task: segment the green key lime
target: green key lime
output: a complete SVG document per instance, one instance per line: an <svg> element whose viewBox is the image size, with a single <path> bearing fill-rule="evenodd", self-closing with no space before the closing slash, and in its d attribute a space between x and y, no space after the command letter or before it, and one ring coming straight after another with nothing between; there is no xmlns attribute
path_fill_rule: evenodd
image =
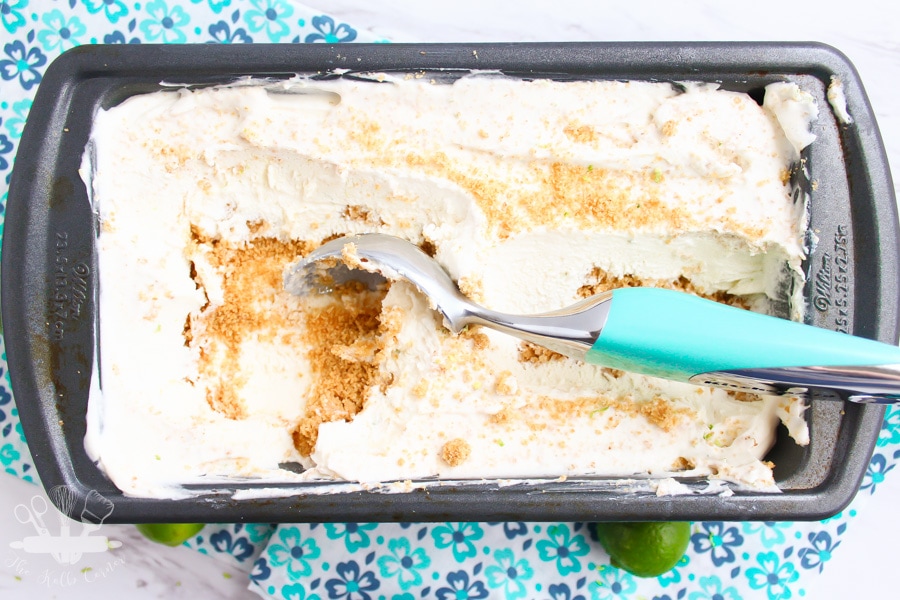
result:
<svg viewBox="0 0 900 600"><path fill-rule="evenodd" d="M690 522L608 522L592 524L598 540L610 556L612 566L623 569L639 577L656 577L672 569L685 553L690 539Z"/></svg>
<svg viewBox="0 0 900 600"><path fill-rule="evenodd" d="M136 524L135 526L144 536L153 541L170 546L177 546L199 533L203 528L205 524L187 523L154 523L152 524Z"/></svg>

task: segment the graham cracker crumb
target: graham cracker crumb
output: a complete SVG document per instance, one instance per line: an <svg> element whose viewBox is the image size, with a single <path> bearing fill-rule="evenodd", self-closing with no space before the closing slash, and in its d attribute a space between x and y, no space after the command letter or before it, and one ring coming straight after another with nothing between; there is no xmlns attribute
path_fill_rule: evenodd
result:
<svg viewBox="0 0 900 600"><path fill-rule="evenodd" d="M507 407L492 415L489 419L489 423L496 425L501 425L509 423L516 415L516 411L509 407Z"/></svg>
<svg viewBox="0 0 900 600"><path fill-rule="evenodd" d="M369 208L362 205L347 205L342 212L342 217L349 220L360 222L371 225L383 225L385 224L383 220L372 212Z"/></svg>
<svg viewBox="0 0 900 600"><path fill-rule="evenodd" d="M457 285L461 293L470 299L476 302L483 302L483 283L480 279L463 277L458 280Z"/></svg>
<svg viewBox="0 0 900 600"><path fill-rule="evenodd" d="M570 124L563 129L563 133L571 140L580 143L589 143L594 141L598 138L596 130L593 127L585 125Z"/></svg>
<svg viewBox="0 0 900 600"><path fill-rule="evenodd" d="M672 469L678 471L686 471L693 470L695 466L694 462L684 457L679 457L673 462Z"/></svg>
<svg viewBox="0 0 900 600"><path fill-rule="evenodd" d="M481 331L481 326L475 325L471 325L460 332L460 337L471 340L475 350L484 350L490 346L490 340L488 336Z"/></svg>
<svg viewBox="0 0 900 600"><path fill-rule="evenodd" d="M436 256L437 249L434 242L426 238L419 244L419 248L426 254L432 258Z"/></svg>
<svg viewBox="0 0 900 600"><path fill-rule="evenodd" d="M519 361L539 364L553 361L564 360L565 356L542 346L529 342L521 342L519 345Z"/></svg>
<svg viewBox="0 0 900 600"><path fill-rule="evenodd" d="M255 220L253 221L247 221L246 224L252 237L259 233L268 229L270 224L262 220Z"/></svg>
<svg viewBox="0 0 900 600"><path fill-rule="evenodd" d="M642 415L651 423L667 432L671 431L675 427L680 423L682 416L686 416L690 411L682 407L676 407L662 397L656 397L651 401L640 405L638 411Z"/></svg>
<svg viewBox="0 0 900 600"><path fill-rule="evenodd" d="M349 242L344 244L341 250L341 261L349 267L354 268L362 268L362 263L367 261L366 259L359 257L355 243Z"/></svg>
<svg viewBox="0 0 900 600"><path fill-rule="evenodd" d="M228 418L234 420L241 419L246 417L243 402L239 397L235 391L236 381L230 382L222 382L218 387L206 389L206 401L212 409L223 414Z"/></svg>
<svg viewBox="0 0 900 600"><path fill-rule="evenodd" d="M190 347L193 339L193 336L191 324L191 316L192 315L188 314L185 321L182 334L184 338L184 346Z"/></svg>
<svg viewBox="0 0 900 600"><path fill-rule="evenodd" d="M510 371L504 370L498 375L495 387L496 393L504 395L511 395L515 394L518 388L517 382Z"/></svg>
<svg viewBox="0 0 900 600"><path fill-rule="evenodd" d="M441 458L449 465L453 467L458 466L467 460L471 453L471 448L467 441L460 438L456 438L445 443L441 450Z"/></svg>
<svg viewBox="0 0 900 600"><path fill-rule="evenodd" d="M371 338L365 338L357 340L350 344L346 345L337 344L332 347L331 351L334 355L347 362L364 362L371 363L375 362L376 354L382 345L376 340Z"/></svg>
<svg viewBox="0 0 900 600"><path fill-rule="evenodd" d="M421 399L425 397L429 388L429 382L423 378L419 383L414 386L411 391L414 396Z"/></svg>

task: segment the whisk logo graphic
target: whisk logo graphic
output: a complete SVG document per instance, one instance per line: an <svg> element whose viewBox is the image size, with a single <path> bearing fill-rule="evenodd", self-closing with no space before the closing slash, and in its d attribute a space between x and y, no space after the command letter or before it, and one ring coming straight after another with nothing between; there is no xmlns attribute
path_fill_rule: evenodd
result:
<svg viewBox="0 0 900 600"><path fill-rule="evenodd" d="M50 511L46 500L38 494L31 498L30 506L21 503L15 507L14 513L20 523L33 525L37 535L25 537L21 540L11 542L10 547L34 554L50 554L60 565L74 565L84 554L102 552L122 546L121 541L109 540L106 536L91 535L102 527L103 522L113 511L113 503L93 490L86 497L79 513L76 494L66 486L57 486L49 490L49 494L57 508L58 524L57 533L52 532L45 522L44 516ZM82 522L77 524L71 520L76 517L76 512ZM80 531L72 532L73 526L80 527Z"/></svg>

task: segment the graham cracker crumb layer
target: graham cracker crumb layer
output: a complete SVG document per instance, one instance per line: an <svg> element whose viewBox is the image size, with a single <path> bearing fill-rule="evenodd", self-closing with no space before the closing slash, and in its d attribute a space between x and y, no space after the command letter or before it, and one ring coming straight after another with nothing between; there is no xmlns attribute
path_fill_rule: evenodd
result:
<svg viewBox="0 0 900 600"><path fill-rule="evenodd" d="M212 306L208 300L199 312L187 316L183 332L186 347L197 349L199 355L198 378L206 382L208 405L231 420L246 418L246 408L238 393L244 382L241 375L241 346L246 340L272 341L277 335L282 343L299 346L301 341L292 334L295 328L285 302L288 293L283 290L283 270L288 264L311 251L313 244L303 241L287 242L261 237L240 245L228 244L204 235L198 228L192 227L189 253L198 259L202 258L220 275L223 294L222 303ZM194 261L190 261L191 276L200 290L207 284L197 272Z"/></svg>
<svg viewBox="0 0 900 600"><path fill-rule="evenodd" d="M596 266L587 277L585 285L579 288L578 295L584 299L601 293L627 287L651 287L671 289L695 295L721 303L746 309L750 306L745 299L721 290L713 293L704 293L699 290L690 279L683 275L673 280L666 280L643 278L628 274L621 276L614 276Z"/></svg>
<svg viewBox="0 0 900 600"><path fill-rule="evenodd" d="M658 396L649 401L639 402L632 399L607 396L581 397L571 400L565 400L543 396L533 405L523 408L518 411L533 430L539 431L547 427L547 423L558 423L563 425L577 418L587 416L593 420L605 415L610 409L614 409L613 425L618 422L619 415L627 415L631 417L642 417L651 424L667 432L679 426L682 422L696 414L693 409L678 404L672 400ZM501 424L508 419L500 419Z"/></svg>
<svg viewBox="0 0 900 600"><path fill-rule="evenodd" d="M319 426L326 422L340 420L350 421L362 409L371 388L378 384L378 361L382 346L380 339L380 319L382 302L387 288L371 291L359 282L348 282L335 289L329 302L319 307L309 307L303 316L305 325L302 339L314 378L314 384L307 400L305 415L293 428L292 437L295 446L302 455L307 456L313 451L318 437Z"/></svg>
<svg viewBox="0 0 900 600"><path fill-rule="evenodd" d="M495 174L488 168L473 171L462 166L441 151L416 153L396 149L394 142L368 121L359 118L353 129L367 134L350 136L374 167L392 167L401 164L422 174L439 178L457 185L476 201L493 229L501 238L540 225L557 225L570 219L577 225L590 228L635 229L665 226L670 230L680 230L698 225L691 211L683 207L669 205L661 200L661 191L646 183L660 184L659 177L652 168L636 169L631 172L538 159L528 162L525 176L528 186L512 180L504 173ZM566 129L565 134L576 141L586 143L596 138L596 132L584 126Z"/></svg>
<svg viewBox="0 0 900 600"><path fill-rule="evenodd" d="M287 266L320 244L308 241L284 241L260 236L242 245L227 244L205 235L193 227L190 254L209 263L221 278L223 301L216 305L206 304L199 312L187 316L183 332L185 345L198 351L198 380L205 382L209 407L231 419L242 419L248 416L240 391L245 383L242 373L242 361L253 360L242 356L241 344L254 339L263 342L277 340L296 349L298 356L306 356L313 379L307 399L298 398L298 403L305 402L305 413L291 432L295 447L305 456L314 449L320 423L337 420L350 420L361 410L371 386L378 383L376 358L381 348L378 338L382 300L388 286L373 292L357 281L336 286L334 293L323 302L298 304L293 296L283 289L283 272ZM191 275L200 290L212 282L204 282L191 260Z"/></svg>

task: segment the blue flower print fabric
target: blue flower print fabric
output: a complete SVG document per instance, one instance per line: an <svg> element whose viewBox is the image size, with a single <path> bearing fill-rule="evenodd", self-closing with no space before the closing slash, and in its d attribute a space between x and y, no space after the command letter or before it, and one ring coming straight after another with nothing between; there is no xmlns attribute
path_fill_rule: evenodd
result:
<svg viewBox="0 0 900 600"><path fill-rule="evenodd" d="M251 588L262 596L281 599L306 598L359 600L436 598L440 599L481 598L575 600L614 600L636 598L704 600L779 599L803 597L806 593L803 580L823 571L857 510L851 508L847 513L816 523L751 522L747 523L694 522L688 551L673 569L655 578L641 579L613 566L585 523L473 523L377 524L364 523L280 525L252 567Z"/></svg>
<svg viewBox="0 0 900 600"><path fill-rule="evenodd" d="M640 579L614 567L585 523L452 523L406 524L341 523L321 524L210 524L185 544L246 574L249 588L264 598L283 600L373 600L462 599L615 600L637 598L656 600L719 600L804 598L808 582L828 567L855 515L895 468L900 455L900 408L890 407L858 497L847 510L825 521L808 523L749 522L694 522L687 553L672 570L656 578ZM332 43L380 41L366 31L316 9L287 0L0 0L0 232L2 236L8 185L16 150L35 93L48 66L60 53L79 44L200 43ZM10 475L30 481L37 480L18 416L0 339L0 467Z"/></svg>

